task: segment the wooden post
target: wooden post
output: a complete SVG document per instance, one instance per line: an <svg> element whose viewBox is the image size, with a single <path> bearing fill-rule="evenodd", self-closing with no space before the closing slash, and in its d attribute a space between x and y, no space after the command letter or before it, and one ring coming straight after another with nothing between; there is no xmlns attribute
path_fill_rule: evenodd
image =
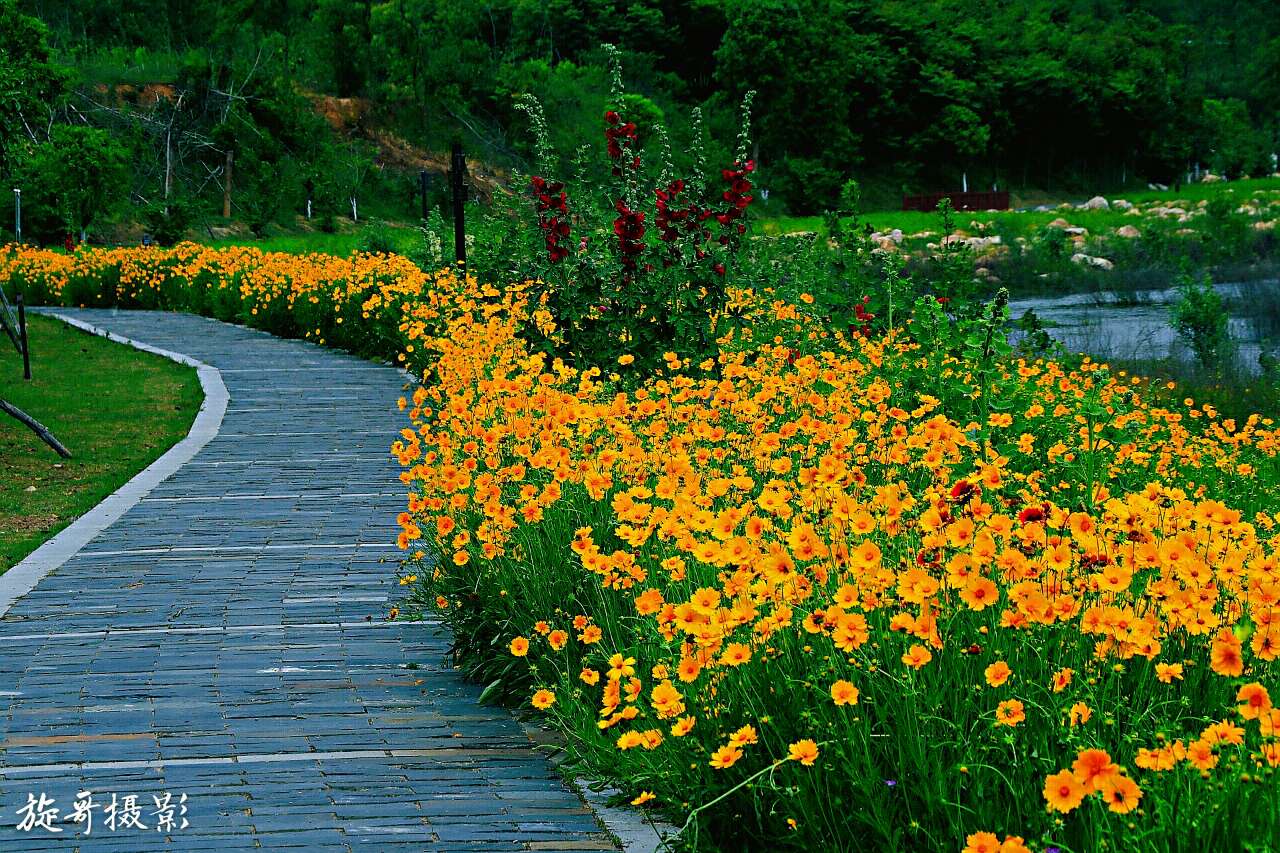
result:
<svg viewBox="0 0 1280 853"><path fill-rule="evenodd" d="M21 422L34 432L63 458L70 458L72 454L67 449L45 426L6 400L0 397L0 411L10 415Z"/></svg>
<svg viewBox="0 0 1280 853"><path fill-rule="evenodd" d="M466 257L464 210L464 204L466 197L466 165L460 142L454 142L452 149L452 156L450 176L451 180L455 238L455 258L457 263L465 269Z"/></svg>
<svg viewBox="0 0 1280 853"><path fill-rule="evenodd" d="M226 152L224 179L223 217L229 219L231 215L232 168L233 170L234 153L233 149Z"/></svg>
<svg viewBox="0 0 1280 853"><path fill-rule="evenodd" d="M24 296L20 291L16 296L19 331L23 361L24 380L31 380L30 360L28 336L25 315Z"/></svg>
<svg viewBox="0 0 1280 853"><path fill-rule="evenodd" d="M429 216L429 203L428 199L429 183L429 177L426 170L422 169L419 173L419 187L421 206L421 217L425 222Z"/></svg>

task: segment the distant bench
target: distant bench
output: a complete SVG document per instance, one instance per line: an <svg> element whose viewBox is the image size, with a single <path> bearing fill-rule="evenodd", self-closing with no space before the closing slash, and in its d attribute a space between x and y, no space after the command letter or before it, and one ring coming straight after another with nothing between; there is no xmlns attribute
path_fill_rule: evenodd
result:
<svg viewBox="0 0 1280 853"><path fill-rule="evenodd" d="M1008 191L997 191L995 192L940 192L918 195L905 195L903 199L902 210L931 212L935 210L939 202L944 198L950 198L953 207L958 210L970 211L981 210L1007 210L1010 206L1010 195Z"/></svg>

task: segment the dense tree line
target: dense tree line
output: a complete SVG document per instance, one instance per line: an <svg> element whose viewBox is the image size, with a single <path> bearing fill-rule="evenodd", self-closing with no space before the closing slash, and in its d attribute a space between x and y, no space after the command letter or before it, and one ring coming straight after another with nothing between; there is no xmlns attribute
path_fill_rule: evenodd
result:
<svg viewBox="0 0 1280 853"><path fill-rule="evenodd" d="M639 123L661 123L671 132L677 159L687 156L690 107L701 106L716 138L732 138L736 103L746 89L757 89L755 158L773 210L814 211L835 205L850 177L882 204L899 193L971 185L1082 191L1136 181L1176 182L1193 164L1234 175L1271 171L1280 127L1280 20L1266 4L1222 0L467 0L0 0L0 170L38 183L60 164L51 151L70 145L87 161L60 160L72 172L102 158L105 191L120 190L158 222L193 209L217 213L230 197L233 216L259 226L302 209L308 190L323 215L352 215L359 194L396 199L394 213L408 215L411 179L375 169L369 129L387 130L421 148L440 149L459 136L470 151L496 165L526 168L532 156L526 120L515 107L517 95L531 91L543 101L560 152L597 140L608 84L602 42L622 48ZM335 133L316 106L321 94L345 99L355 117ZM72 230L91 224L64 199L31 208Z"/></svg>

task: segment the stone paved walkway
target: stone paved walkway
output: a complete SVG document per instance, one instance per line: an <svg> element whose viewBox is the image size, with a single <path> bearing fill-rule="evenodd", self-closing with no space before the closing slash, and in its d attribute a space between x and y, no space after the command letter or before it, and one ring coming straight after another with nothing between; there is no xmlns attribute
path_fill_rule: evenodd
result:
<svg viewBox="0 0 1280 853"><path fill-rule="evenodd" d="M443 665L449 638L440 626L382 621L394 597L395 517L403 503L387 443L402 424L394 405L403 385L399 373L342 354L193 316L137 312L65 311L110 331L195 358L219 369L231 397L219 434L193 459L12 606L0 621L0 851L299 850L613 850L590 809L565 785L507 712L477 703L478 690ZM92 834L66 820L83 789L99 803L138 794L145 829L105 827L103 810L94 808ZM18 832L19 808L41 793L56 800L63 833ZM187 795L187 829L158 832L153 794Z"/></svg>

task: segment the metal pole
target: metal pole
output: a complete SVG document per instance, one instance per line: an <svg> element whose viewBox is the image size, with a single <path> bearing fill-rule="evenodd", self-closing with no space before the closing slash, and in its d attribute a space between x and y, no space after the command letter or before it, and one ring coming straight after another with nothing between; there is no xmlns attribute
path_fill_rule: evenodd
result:
<svg viewBox="0 0 1280 853"><path fill-rule="evenodd" d="M18 314L19 332L22 351L24 380L31 380L29 344L25 316L25 308L23 295L20 291L16 296Z"/></svg>
<svg viewBox="0 0 1280 853"><path fill-rule="evenodd" d="M457 263L465 269L466 261L464 206L466 195L466 165L460 142L454 142L452 149L451 176L455 239L455 256Z"/></svg>
<svg viewBox="0 0 1280 853"><path fill-rule="evenodd" d="M15 197L15 228L16 242L21 245L22 242L21 213L21 188L14 188L13 190Z"/></svg>

